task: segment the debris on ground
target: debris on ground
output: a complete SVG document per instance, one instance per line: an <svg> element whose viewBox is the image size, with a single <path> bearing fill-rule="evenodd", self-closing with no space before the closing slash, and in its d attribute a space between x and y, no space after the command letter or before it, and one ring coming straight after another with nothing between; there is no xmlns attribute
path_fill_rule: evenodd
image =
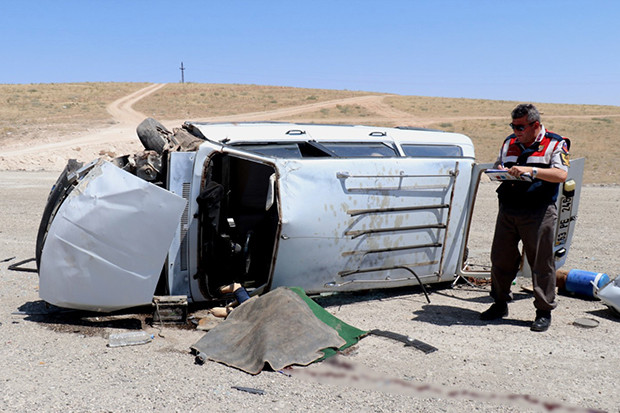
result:
<svg viewBox="0 0 620 413"><path fill-rule="evenodd" d="M594 328L598 326L599 325L599 321L591 318L578 318L572 323L576 326L584 328Z"/></svg>

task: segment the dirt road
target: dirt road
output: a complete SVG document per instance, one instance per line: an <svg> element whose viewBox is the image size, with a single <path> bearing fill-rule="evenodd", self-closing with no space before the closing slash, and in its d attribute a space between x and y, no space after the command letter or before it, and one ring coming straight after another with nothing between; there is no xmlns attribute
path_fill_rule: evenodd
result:
<svg viewBox="0 0 620 413"><path fill-rule="evenodd" d="M22 142L16 142L11 145L3 147L0 151L0 170L50 170L59 171L63 169L68 159L73 158L86 162L106 154L114 156L133 152L141 148L141 144L135 133L135 128L146 116L132 109L133 104L161 88L166 84L153 84L115 101L106 108L112 117L114 124L108 128L91 130L85 125L83 131L69 137L56 136L52 133L46 135L47 142L38 143L34 142L26 145Z"/></svg>
<svg viewBox="0 0 620 413"><path fill-rule="evenodd" d="M133 105L142 99L155 92L165 86L167 84L153 84L115 101L108 105L106 109L117 123L124 126L135 129L136 125L140 123L146 116L143 114L134 110Z"/></svg>

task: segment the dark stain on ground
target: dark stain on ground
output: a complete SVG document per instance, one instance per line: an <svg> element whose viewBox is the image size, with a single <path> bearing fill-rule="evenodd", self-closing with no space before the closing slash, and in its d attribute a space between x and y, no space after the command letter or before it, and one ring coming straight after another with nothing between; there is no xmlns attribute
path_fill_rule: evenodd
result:
<svg viewBox="0 0 620 413"><path fill-rule="evenodd" d="M62 309L41 301L28 302L19 307L19 313L25 315L24 320L38 323L55 332L79 334L94 337L107 337L109 329L130 330L140 330L149 325L157 327L161 324L153 322L153 316L151 307L142 307L114 313L101 313ZM166 328L192 329L196 327L188 321L183 323L165 323Z"/></svg>

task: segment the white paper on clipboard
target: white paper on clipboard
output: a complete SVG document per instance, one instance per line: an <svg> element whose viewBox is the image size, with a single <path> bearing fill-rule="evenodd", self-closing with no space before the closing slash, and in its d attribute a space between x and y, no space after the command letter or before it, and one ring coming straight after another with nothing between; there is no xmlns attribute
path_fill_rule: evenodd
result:
<svg viewBox="0 0 620 413"><path fill-rule="evenodd" d="M497 169L486 169L485 174L493 181L506 181L510 180L525 181L531 182L532 180L530 174L524 174L518 177L509 174L507 170Z"/></svg>

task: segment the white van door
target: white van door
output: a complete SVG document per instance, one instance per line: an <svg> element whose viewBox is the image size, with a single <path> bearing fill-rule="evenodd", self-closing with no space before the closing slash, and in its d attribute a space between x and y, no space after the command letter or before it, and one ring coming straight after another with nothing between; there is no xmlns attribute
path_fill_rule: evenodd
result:
<svg viewBox="0 0 620 413"><path fill-rule="evenodd" d="M464 240L461 251L461 264L457 274L463 277L484 278L490 277L490 253L492 234L483 240L485 245L481 245L481 238L474 234L475 228L472 228L472 220L474 216L474 212L481 202L486 202L484 208L487 219L495 220L496 209L492 212L488 207L489 201L481 196L481 181L485 170L491 168L493 164L475 164L472 170L472 183L469 193L467 208L467 223L464 228L465 232ZM562 268L568 255L575 228L579 206L585 161L585 157L571 160L566 182L560 185L557 203L558 217L556 229L554 252L556 261L556 269ZM519 275L531 278L531 270L525 258ZM482 186L490 185L493 191L498 184L488 182ZM497 204L495 193L493 192L492 204L496 208ZM477 260L480 256L484 257L481 264ZM487 193L489 188L485 188Z"/></svg>

